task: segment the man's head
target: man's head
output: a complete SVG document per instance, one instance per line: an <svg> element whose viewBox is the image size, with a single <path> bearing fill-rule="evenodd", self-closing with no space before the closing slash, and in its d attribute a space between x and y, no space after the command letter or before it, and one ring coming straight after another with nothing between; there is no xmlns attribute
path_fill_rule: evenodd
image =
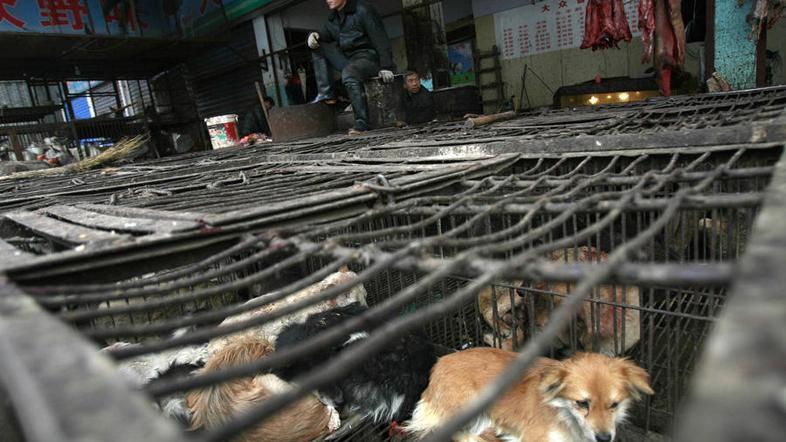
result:
<svg viewBox="0 0 786 442"><path fill-rule="evenodd" d="M414 94L419 92L421 87L420 78L419 74L414 71L407 71L404 75L404 88L409 92Z"/></svg>
<svg viewBox="0 0 786 442"><path fill-rule="evenodd" d="M339 10L343 9L347 2L347 0L326 0L327 6L328 4L329 9L334 10Z"/></svg>

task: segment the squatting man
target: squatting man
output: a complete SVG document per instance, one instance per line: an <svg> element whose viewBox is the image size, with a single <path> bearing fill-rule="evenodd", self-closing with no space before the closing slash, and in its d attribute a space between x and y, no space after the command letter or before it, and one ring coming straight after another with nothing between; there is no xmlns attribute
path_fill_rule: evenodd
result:
<svg viewBox="0 0 786 442"><path fill-rule="evenodd" d="M331 68L341 71L341 79L349 97L355 115L355 123L349 134L357 134L368 130L368 108L364 92L363 81L378 75L386 84L394 79L395 65L393 61L391 45L380 16L376 10L364 0L325 0L331 11L328 21L319 32L311 32L306 41L311 50L318 91L314 102L335 103L336 98L331 86Z"/></svg>

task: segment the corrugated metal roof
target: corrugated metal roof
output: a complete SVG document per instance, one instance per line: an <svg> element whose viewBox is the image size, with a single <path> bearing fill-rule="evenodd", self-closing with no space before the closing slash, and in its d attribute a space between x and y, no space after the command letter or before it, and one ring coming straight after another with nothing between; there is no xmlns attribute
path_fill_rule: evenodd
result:
<svg viewBox="0 0 786 442"><path fill-rule="evenodd" d="M259 105L254 82L262 79L261 70L256 62L257 54L253 28L250 21L231 30L231 39L226 46L206 51L189 61L188 66L191 81L199 111L202 117L208 117L225 114L242 114Z"/></svg>
<svg viewBox="0 0 786 442"><path fill-rule="evenodd" d="M0 81L0 107L24 107L33 105L25 81Z"/></svg>

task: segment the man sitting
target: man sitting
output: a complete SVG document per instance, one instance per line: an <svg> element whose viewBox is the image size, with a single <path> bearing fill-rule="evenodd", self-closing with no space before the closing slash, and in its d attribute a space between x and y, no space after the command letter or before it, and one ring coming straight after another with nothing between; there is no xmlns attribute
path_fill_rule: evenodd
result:
<svg viewBox="0 0 786 442"><path fill-rule="evenodd" d="M407 71L404 75L404 90L401 102L404 115L400 117L397 126L402 127L406 125L426 123L433 120L436 115L435 107L432 93L421 85L420 76L417 72L411 71Z"/></svg>

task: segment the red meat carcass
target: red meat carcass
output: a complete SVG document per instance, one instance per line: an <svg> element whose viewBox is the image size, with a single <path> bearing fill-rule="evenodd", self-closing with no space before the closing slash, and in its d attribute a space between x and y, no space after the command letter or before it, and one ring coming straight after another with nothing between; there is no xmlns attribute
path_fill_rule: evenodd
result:
<svg viewBox="0 0 786 442"><path fill-rule="evenodd" d="M587 6L585 18L585 31L582 42L581 48L602 49L613 47L618 47L617 43L622 40L630 41L631 34L625 13L622 0L589 0Z"/></svg>
<svg viewBox="0 0 786 442"><path fill-rule="evenodd" d="M642 59L642 63L647 63L652 61L654 46L655 16L653 0L640 0L638 8L639 20L638 24L639 29L642 33L642 41L644 48Z"/></svg>
<svg viewBox="0 0 786 442"><path fill-rule="evenodd" d="M580 49L593 48L600 37L601 32L600 13L600 9L596 7L595 0L590 0L587 5L585 17L585 29L582 43Z"/></svg>
<svg viewBox="0 0 786 442"><path fill-rule="evenodd" d="M684 54L684 46L680 49L678 38L675 34L672 22L672 15L669 11L671 2L679 3L680 0L655 0L655 33L656 37L655 50L655 55L656 69L658 74L657 79L661 92L665 96L671 96L671 77L672 69L680 65L679 57L682 50Z"/></svg>
<svg viewBox="0 0 786 442"><path fill-rule="evenodd" d="M626 14L624 9L623 0L614 0L613 13L613 20L614 26L617 32L617 41L623 40L627 42L631 41L632 37Z"/></svg>

